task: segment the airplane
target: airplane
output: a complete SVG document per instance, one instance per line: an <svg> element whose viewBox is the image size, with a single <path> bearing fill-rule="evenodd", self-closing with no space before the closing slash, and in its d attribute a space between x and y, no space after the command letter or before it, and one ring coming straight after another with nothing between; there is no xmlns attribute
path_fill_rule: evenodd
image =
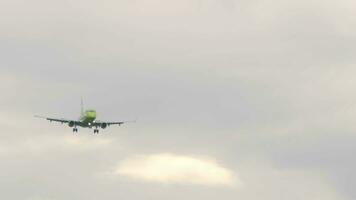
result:
<svg viewBox="0 0 356 200"><path fill-rule="evenodd" d="M105 129L111 125L118 125L120 126L125 123L130 122L136 122L134 121L127 121L111 122L107 122L96 120L96 111L91 109L87 110L84 111L83 100L81 100L81 111L80 118L77 120L72 120L66 119L60 118L62 119L46 117L35 115L35 117L45 119L51 122L54 121L54 122L58 122L64 124L64 123L68 124L69 127L73 127L73 133L79 132L77 127L87 128L91 128L90 129L94 127L94 134L99 134L99 128Z"/></svg>

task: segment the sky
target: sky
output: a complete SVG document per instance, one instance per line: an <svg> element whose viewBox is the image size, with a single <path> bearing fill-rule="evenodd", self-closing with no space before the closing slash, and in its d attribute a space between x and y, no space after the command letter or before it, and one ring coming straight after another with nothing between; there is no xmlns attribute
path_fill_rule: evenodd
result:
<svg viewBox="0 0 356 200"><path fill-rule="evenodd" d="M354 153L356 149L355 123L356 101L355 57L356 49L356 2L349 0L313 0L270 1L254 0L100 0L45 1L1 0L0 5L0 111L0 199L25 200L123 199L188 200L243 200L352 200L356 198L354 187L356 180ZM68 126L37 119L34 115L74 119L79 117L81 96L87 109L96 109L99 120L132 120L138 118L138 122L103 130L95 136L92 130L82 129L75 135Z"/></svg>

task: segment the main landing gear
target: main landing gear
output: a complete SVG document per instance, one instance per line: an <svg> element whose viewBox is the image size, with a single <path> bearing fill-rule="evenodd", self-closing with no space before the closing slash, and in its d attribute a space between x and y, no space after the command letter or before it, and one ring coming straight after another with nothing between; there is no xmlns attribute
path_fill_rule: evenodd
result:
<svg viewBox="0 0 356 200"><path fill-rule="evenodd" d="M78 130L77 128L73 128L73 130L74 133L79 131Z"/></svg>
<svg viewBox="0 0 356 200"><path fill-rule="evenodd" d="M97 133L95 134L99 134L99 130L98 129L94 129L94 134Z"/></svg>

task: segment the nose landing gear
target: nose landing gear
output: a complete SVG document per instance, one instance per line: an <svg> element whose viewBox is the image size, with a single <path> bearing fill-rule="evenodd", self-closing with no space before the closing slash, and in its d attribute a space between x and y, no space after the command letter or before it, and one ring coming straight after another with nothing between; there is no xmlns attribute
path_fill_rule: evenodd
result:
<svg viewBox="0 0 356 200"><path fill-rule="evenodd" d="M94 129L94 134L97 133L95 134L99 134L99 130L98 129Z"/></svg>
<svg viewBox="0 0 356 200"><path fill-rule="evenodd" d="M73 128L73 130L74 133L79 131L78 130L77 128Z"/></svg>

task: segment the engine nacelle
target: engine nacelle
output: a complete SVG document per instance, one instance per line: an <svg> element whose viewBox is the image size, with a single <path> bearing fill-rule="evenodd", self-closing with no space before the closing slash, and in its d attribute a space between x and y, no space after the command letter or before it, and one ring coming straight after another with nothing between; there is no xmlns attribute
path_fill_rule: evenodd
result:
<svg viewBox="0 0 356 200"><path fill-rule="evenodd" d="M101 126L102 129L104 129L108 126L107 123L102 123Z"/></svg>
<svg viewBox="0 0 356 200"><path fill-rule="evenodd" d="M69 127L73 127L75 124L75 122L73 121L71 121L68 123Z"/></svg>

